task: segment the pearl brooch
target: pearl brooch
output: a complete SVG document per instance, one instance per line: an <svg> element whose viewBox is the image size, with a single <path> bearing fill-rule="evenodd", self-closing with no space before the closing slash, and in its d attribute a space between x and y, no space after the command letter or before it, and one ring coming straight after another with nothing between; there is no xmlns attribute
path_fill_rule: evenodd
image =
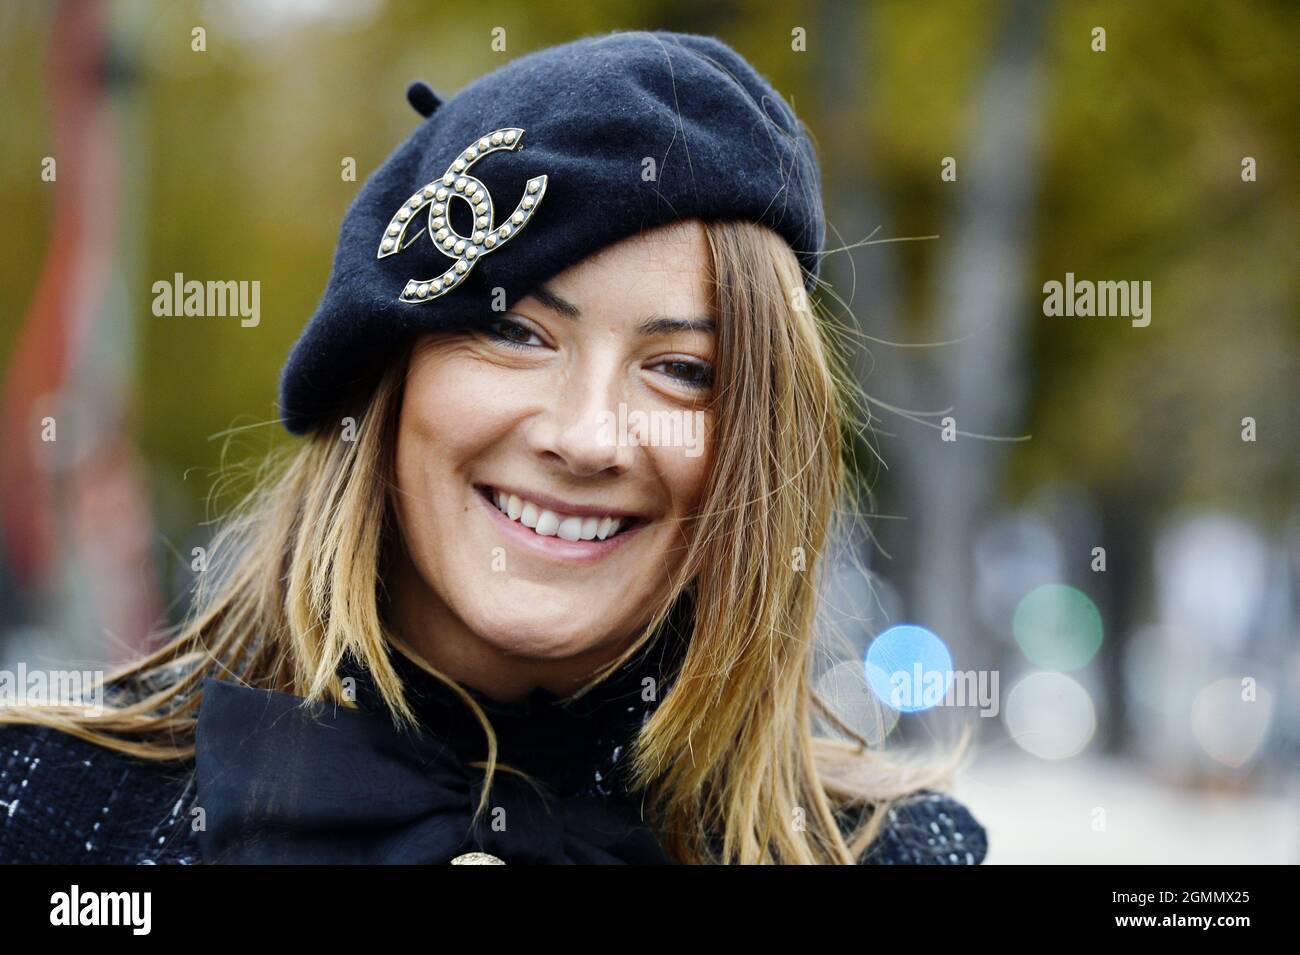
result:
<svg viewBox="0 0 1300 955"><path fill-rule="evenodd" d="M484 183L468 172L471 166L497 150L515 151L523 147L523 128L505 128L483 135L455 158L444 174L423 187L402 206L387 225L376 256L381 259L404 251L415 239L404 243L406 233L415 213L429 204L429 233L434 249L456 260L443 274L433 278L408 281L399 296L400 301L417 304L438 298L458 284L471 270L480 257L501 248L515 237L530 220L544 196L548 179L545 174L527 180L523 197L504 222L498 227L491 195ZM449 201L459 198L469 204L474 214L473 227L470 235L461 234L451 222Z"/></svg>

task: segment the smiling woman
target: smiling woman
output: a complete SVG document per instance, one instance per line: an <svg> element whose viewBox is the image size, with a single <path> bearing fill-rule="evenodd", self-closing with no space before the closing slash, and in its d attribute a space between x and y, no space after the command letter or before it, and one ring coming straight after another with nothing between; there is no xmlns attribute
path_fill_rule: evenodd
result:
<svg viewBox="0 0 1300 955"><path fill-rule="evenodd" d="M832 323L807 303L817 259L798 237L821 236L819 197L787 188L793 170L815 182L810 148L786 107L765 144L796 166L763 152L727 201L703 195L691 181L660 179L661 221L647 224L640 206L597 228L566 202L630 159L673 142L678 124L707 119L699 160L755 139L744 131L782 101L734 52L714 40L664 34L620 34L542 53L538 75L621 119L578 132L534 122L528 138L555 173L532 221L538 257L516 256L528 237L491 256L493 181L488 158L472 184L455 176L497 141L486 135L451 164L426 136L461 141L460 122L514 129L511 113L473 86L456 98L478 110L435 117L370 181L345 223L331 288L285 371L286 425L306 438L221 530L190 621L159 651L115 676L102 714L65 707L6 711L7 775L37 782L0 832L0 857L30 861L766 863L981 862L985 832L959 803L932 791L951 767L895 762L858 741L814 737L813 717L827 711L812 689L820 556L845 487L843 435L852 417ZM431 252L422 268L482 246L482 263L435 282L410 277L392 195L407 209L429 205ZM651 439L609 425L675 416L699 416L699 445ZM689 110L647 141L647 88ZM535 91L538 110L560 98L507 69L479 83ZM468 193L474 220L452 230L439 189ZM63 800L64 835L49 838L43 792ZM111 802L129 807L111 821L95 814ZM508 171L520 182L536 180L527 162ZM794 196L774 219L773 195ZM568 229L595 229L575 246Z"/></svg>
<svg viewBox="0 0 1300 955"><path fill-rule="evenodd" d="M638 412L691 411L708 401L716 345L708 325L689 318L711 312L706 234L699 223L671 225L620 241L555 277L477 334L424 337L414 351L404 388L396 450L397 515L406 547L389 584L396 622L412 646L439 669L498 698L515 699L537 685L568 694L623 650L669 590L687 552L693 515L704 491L709 460L685 455L685 449L609 440L599 427L603 411L622 407Z"/></svg>

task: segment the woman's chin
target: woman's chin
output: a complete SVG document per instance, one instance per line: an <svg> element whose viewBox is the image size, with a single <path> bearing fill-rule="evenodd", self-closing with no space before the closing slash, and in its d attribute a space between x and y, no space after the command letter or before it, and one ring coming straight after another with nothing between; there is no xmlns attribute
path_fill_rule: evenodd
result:
<svg viewBox="0 0 1300 955"><path fill-rule="evenodd" d="M562 659L576 656L606 644L611 638L613 631L608 618L592 612L590 603L580 610L565 602L538 606L524 606L517 612L502 613L499 609L479 615L469 623L480 640L511 656L539 659Z"/></svg>

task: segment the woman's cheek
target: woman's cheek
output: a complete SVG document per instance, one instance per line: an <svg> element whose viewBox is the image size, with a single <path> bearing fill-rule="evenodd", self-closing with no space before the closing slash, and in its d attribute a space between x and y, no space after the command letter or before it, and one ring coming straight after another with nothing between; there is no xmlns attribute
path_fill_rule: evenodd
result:
<svg viewBox="0 0 1300 955"><path fill-rule="evenodd" d="M658 468L671 489L674 500L678 502L678 510L685 512L693 511L702 498L709 468L710 428L710 417L706 412L685 411L680 434L681 442L679 446L651 449L659 453Z"/></svg>
<svg viewBox="0 0 1300 955"><path fill-rule="evenodd" d="M512 409L519 407L520 376L517 371L499 367L466 355L451 355L421 370L417 402L418 414L426 434L443 446L475 443L476 433L491 430L493 422L509 415Z"/></svg>

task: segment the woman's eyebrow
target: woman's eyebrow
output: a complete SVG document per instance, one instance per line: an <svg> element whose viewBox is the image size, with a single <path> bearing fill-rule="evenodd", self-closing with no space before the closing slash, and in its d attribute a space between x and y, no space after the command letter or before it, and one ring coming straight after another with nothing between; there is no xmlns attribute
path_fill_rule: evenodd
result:
<svg viewBox="0 0 1300 955"><path fill-rule="evenodd" d="M677 332L700 332L711 333L715 331L715 324L712 319L705 317L682 318L661 316L649 316L638 327L638 333L645 336L667 334Z"/></svg>
<svg viewBox="0 0 1300 955"><path fill-rule="evenodd" d="M542 304L548 308L566 317L576 319L581 317L580 309L545 286L541 285L534 289L531 294Z"/></svg>
<svg viewBox="0 0 1300 955"><path fill-rule="evenodd" d="M696 317L682 318L653 315L646 318L638 327L637 332L644 336L666 334L676 332L702 332L711 333L715 331L715 322L709 317ZM531 293L541 304L567 318L578 319L582 314L580 309L544 285L534 289Z"/></svg>

